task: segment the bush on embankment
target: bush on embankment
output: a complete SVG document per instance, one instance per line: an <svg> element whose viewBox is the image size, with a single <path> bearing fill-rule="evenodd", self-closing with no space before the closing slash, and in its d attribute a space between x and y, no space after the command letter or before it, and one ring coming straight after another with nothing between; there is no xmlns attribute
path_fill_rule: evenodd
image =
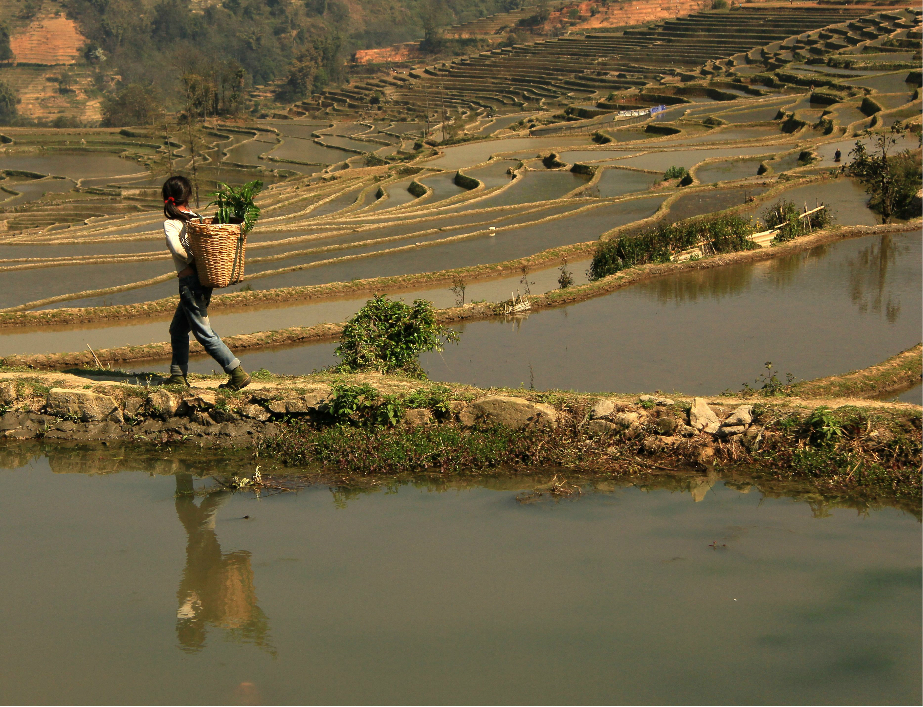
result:
<svg viewBox="0 0 923 707"><path fill-rule="evenodd" d="M337 368L342 372L376 371L382 373L402 373L417 377L426 378L425 374L417 359L421 353L432 351L442 351L444 343L458 341L459 334L438 324L432 302L418 299L411 305L379 295L366 303L345 325L335 354L343 360Z"/></svg>
<svg viewBox="0 0 923 707"><path fill-rule="evenodd" d="M676 253L699 247L705 255L751 250L758 247L751 239L754 229L752 221L736 215L725 215L679 222L667 225L660 225L636 235L629 235L599 242L593 257L589 271L590 279L597 280L627 268L650 263L668 263Z"/></svg>
<svg viewBox="0 0 923 707"><path fill-rule="evenodd" d="M833 220L827 208L804 216L793 202L786 200L781 200L762 212L761 218L767 229L779 229L773 239L773 243L783 243L822 227L829 225Z"/></svg>

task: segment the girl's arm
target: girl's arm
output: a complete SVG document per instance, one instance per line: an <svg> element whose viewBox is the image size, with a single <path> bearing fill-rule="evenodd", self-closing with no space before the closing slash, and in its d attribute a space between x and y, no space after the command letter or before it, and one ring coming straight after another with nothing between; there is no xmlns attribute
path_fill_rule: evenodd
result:
<svg viewBox="0 0 923 707"><path fill-rule="evenodd" d="M175 263L179 266L181 262L184 267L191 263L194 258L186 249L183 244L184 236L185 223L175 219L164 220L164 230L166 238L166 243Z"/></svg>

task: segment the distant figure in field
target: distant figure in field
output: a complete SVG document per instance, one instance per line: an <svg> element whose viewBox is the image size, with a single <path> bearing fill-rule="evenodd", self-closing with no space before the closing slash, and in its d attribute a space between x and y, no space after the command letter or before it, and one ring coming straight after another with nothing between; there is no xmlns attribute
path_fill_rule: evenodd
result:
<svg viewBox="0 0 923 707"><path fill-rule="evenodd" d="M213 289L200 284L193 255L190 251L186 235L186 221L200 216L188 208L188 202L193 190L189 180L181 176L172 176L163 184L162 193L164 201L164 229L167 246L171 253L179 281L180 301L170 326L172 357L169 377L165 379L164 384L188 385L189 335L190 331L211 357L217 361L230 376L229 380L218 387L239 390L251 383L251 378L243 369L240 362L213 330L210 324L207 311Z"/></svg>
<svg viewBox="0 0 923 707"><path fill-rule="evenodd" d="M841 150L837 149L834 154L834 162L838 164L841 160Z"/></svg>

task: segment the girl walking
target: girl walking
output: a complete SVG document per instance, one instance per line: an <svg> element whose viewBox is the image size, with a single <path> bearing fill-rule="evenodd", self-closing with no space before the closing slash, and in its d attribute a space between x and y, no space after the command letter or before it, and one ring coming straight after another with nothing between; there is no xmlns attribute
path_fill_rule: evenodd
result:
<svg viewBox="0 0 923 707"><path fill-rule="evenodd" d="M199 216L188 208L188 202L193 190L189 180L181 176L171 176L162 186L162 195L164 202L164 231L167 245L177 271L180 300L169 329L171 338L172 358L169 377L163 381L165 385L178 384L188 386L189 335L190 331L207 352L230 376L229 380L218 387L239 390L251 383L251 378L243 369L240 362L212 329L209 320L207 310L213 289L202 286L199 281L195 262L186 239L186 221Z"/></svg>

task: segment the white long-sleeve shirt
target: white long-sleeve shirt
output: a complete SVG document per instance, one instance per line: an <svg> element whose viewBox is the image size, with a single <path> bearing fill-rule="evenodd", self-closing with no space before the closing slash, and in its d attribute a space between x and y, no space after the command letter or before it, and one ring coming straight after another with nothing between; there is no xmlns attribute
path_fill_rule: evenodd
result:
<svg viewBox="0 0 923 707"><path fill-rule="evenodd" d="M192 253L188 252L184 244L186 240L186 222L178 219L168 219L164 221L164 230L167 247L171 254L177 273L181 272L190 264L194 261L194 257Z"/></svg>

